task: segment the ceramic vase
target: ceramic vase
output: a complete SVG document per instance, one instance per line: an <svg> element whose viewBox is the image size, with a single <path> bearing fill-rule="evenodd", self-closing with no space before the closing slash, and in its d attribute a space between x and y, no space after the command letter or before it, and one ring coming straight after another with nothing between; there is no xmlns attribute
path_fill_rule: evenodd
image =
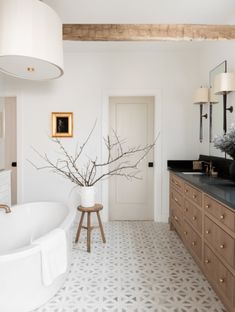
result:
<svg viewBox="0 0 235 312"><path fill-rule="evenodd" d="M235 161L234 159L229 168L229 170L231 180L235 182Z"/></svg>
<svg viewBox="0 0 235 312"><path fill-rule="evenodd" d="M84 186L80 188L80 194L81 202L81 206L86 207L93 207L95 204L95 191L94 186Z"/></svg>

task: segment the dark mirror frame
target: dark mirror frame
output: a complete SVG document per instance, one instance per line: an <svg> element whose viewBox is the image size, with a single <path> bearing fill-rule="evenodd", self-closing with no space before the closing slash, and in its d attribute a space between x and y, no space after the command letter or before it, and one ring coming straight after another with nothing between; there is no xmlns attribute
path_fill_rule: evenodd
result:
<svg viewBox="0 0 235 312"><path fill-rule="evenodd" d="M224 158L226 157L225 153L221 153L221 155L217 155L219 154L213 152L213 148L211 144L213 144L213 133L216 134L223 134L224 132L224 108L223 110L224 104L224 98L222 95L218 95L219 99L220 97L220 103L216 104L209 103L209 150L209 154L212 156L220 157ZM227 72L227 60L225 60L219 64L209 71L209 85L211 89L213 86L213 80L216 75L220 73ZM221 114L222 115L218 117L221 118L221 129L213 129L214 120L213 115L213 107L216 105L220 105ZM221 68L221 71L218 69Z"/></svg>

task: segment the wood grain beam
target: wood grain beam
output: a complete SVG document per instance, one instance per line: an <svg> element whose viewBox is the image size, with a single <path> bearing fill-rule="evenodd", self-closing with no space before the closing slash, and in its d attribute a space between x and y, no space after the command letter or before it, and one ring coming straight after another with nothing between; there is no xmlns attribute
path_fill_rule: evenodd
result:
<svg viewBox="0 0 235 312"><path fill-rule="evenodd" d="M235 40L235 25L224 25L178 24L63 24L63 40L82 41L176 41L209 40Z"/></svg>

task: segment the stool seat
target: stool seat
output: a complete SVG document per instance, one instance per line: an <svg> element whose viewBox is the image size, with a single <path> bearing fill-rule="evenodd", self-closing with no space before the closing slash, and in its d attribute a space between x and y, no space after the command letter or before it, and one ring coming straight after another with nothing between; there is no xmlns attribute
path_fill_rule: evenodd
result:
<svg viewBox="0 0 235 312"><path fill-rule="evenodd" d="M106 243L106 241L102 224L100 216L99 211L103 209L103 205L101 204L96 203L94 206L90 207L84 207L80 205L77 209L82 213L81 216L77 232L75 242L76 243L78 242L80 235L81 229L86 229L87 231L87 252L90 252L91 248L91 231L97 227L91 226L91 213L96 213L100 230L103 243ZM87 226L83 226L83 221L85 213L87 213Z"/></svg>
<svg viewBox="0 0 235 312"><path fill-rule="evenodd" d="M84 207L80 205L77 209L81 212L95 212L99 211L103 209L103 205L99 204L96 203L94 206L90 207Z"/></svg>

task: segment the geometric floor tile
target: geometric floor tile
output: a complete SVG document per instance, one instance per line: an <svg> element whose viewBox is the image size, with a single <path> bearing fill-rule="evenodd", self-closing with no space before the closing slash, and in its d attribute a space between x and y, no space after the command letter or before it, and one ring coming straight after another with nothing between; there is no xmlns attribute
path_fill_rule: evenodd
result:
<svg viewBox="0 0 235 312"><path fill-rule="evenodd" d="M92 249L90 254L86 252L86 231L82 232L79 243L73 246L73 260L69 274L63 288L47 303L35 311L40 312L222 312L226 310L208 283L174 231L170 231L167 224L151 222L121 221L123 222L110 222L105 225L106 245L101 242L99 230L94 230L92 234Z"/></svg>

